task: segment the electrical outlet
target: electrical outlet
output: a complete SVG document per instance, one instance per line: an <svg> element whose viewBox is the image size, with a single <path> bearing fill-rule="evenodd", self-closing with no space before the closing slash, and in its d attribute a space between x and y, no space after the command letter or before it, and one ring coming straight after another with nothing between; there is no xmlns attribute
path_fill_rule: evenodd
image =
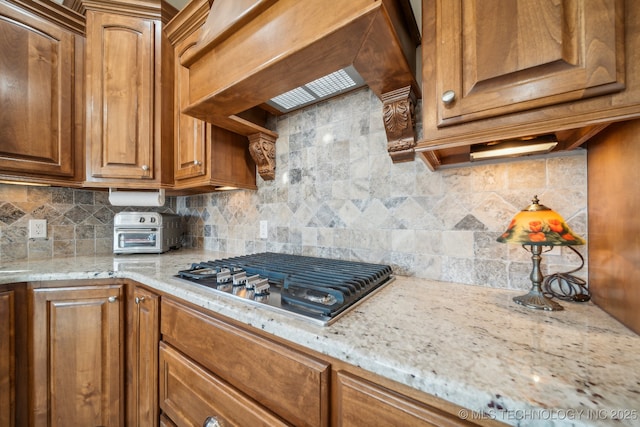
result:
<svg viewBox="0 0 640 427"><path fill-rule="evenodd" d="M36 219L30 219L29 222L29 238L40 239L47 239L47 222L45 218L40 220Z"/></svg>
<svg viewBox="0 0 640 427"><path fill-rule="evenodd" d="M259 234L261 239L267 239L268 237L268 222L265 220L261 220L260 223L260 229Z"/></svg>

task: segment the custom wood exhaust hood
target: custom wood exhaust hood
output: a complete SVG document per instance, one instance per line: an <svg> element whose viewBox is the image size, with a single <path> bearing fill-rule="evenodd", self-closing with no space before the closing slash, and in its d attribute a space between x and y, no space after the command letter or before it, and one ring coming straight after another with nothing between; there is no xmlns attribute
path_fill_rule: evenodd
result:
<svg viewBox="0 0 640 427"><path fill-rule="evenodd" d="M413 148L416 144L414 120L414 103L421 93L415 77L416 49L420 42L420 34L408 0L214 0L198 42L182 60L182 65L189 68L189 104L183 112L218 126L249 137L251 152L264 179L273 179L275 164L275 142L278 135L264 126L268 115L282 113L266 103L271 99L337 71L345 69L355 70L384 104L381 113L389 142L389 152L396 161L413 159Z"/></svg>

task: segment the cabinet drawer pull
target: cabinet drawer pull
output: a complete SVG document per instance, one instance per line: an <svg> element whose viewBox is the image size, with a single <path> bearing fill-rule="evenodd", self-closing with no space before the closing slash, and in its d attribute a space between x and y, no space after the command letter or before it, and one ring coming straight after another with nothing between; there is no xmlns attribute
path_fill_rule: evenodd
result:
<svg viewBox="0 0 640 427"><path fill-rule="evenodd" d="M445 105L449 105L452 104L456 97L456 96L455 92L451 90L448 90L444 92L442 96L442 100Z"/></svg>
<svg viewBox="0 0 640 427"><path fill-rule="evenodd" d="M201 162L198 160L194 160L193 164L197 166L201 165Z"/></svg>
<svg viewBox="0 0 640 427"><path fill-rule="evenodd" d="M147 171L149 170L149 166L147 165L142 165L142 169L143 171Z"/></svg>
<svg viewBox="0 0 640 427"><path fill-rule="evenodd" d="M136 304L140 304L140 303L144 302L145 298L146 297L135 297L135 302Z"/></svg>
<svg viewBox="0 0 640 427"><path fill-rule="evenodd" d="M111 303L115 302L117 301L117 297L115 296L112 296L108 297L108 302Z"/></svg>
<svg viewBox="0 0 640 427"><path fill-rule="evenodd" d="M215 417L207 417L207 418L204 422L203 427L224 427L224 424L219 420Z"/></svg>

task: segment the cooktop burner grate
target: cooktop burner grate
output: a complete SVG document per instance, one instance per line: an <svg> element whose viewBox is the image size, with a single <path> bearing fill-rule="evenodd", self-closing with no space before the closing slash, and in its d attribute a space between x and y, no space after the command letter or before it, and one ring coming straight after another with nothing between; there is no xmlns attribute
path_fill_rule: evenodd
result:
<svg viewBox="0 0 640 427"><path fill-rule="evenodd" d="M376 290L393 280L391 267L386 265L295 255L272 253L262 253L191 264L191 268L178 273L179 277L256 304L301 316L306 319L313 319L317 323L328 324Z"/></svg>

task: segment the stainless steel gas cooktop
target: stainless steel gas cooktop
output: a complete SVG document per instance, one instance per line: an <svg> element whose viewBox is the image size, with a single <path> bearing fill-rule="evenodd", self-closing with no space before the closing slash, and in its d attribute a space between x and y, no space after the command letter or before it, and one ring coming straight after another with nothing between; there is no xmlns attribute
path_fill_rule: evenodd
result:
<svg viewBox="0 0 640 427"><path fill-rule="evenodd" d="M391 266L297 255L270 253L260 253L251 255L193 263L189 269L179 271L177 276L183 279L210 288L215 291L262 307L282 312L317 324L328 325L376 291L393 280Z"/></svg>

